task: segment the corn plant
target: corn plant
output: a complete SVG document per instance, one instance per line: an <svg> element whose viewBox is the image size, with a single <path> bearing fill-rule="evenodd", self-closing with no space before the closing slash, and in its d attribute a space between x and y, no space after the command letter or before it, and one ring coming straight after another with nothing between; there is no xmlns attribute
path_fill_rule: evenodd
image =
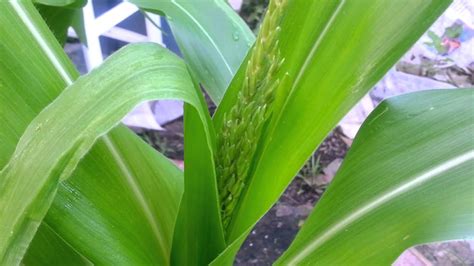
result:
<svg viewBox="0 0 474 266"><path fill-rule="evenodd" d="M257 38L223 0L129 0L144 11L166 16L183 55L183 60L157 44L145 43L129 45L110 56L102 65L81 78L61 48L67 27L73 23L81 34L77 18L85 1L64 0L0 1L0 222L0 260L2 265L28 264L63 265L105 264L117 265L231 265L237 252L254 225L276 201L306 160L338 122L407 50L448 6L450 0L317 0L272 0ZM287 251L276 261L275 265L386 265L393 262L403 250L420 243L466 238L474 236L474 150L474 93L469 88L412 93L386 100L365 121L338 173ZM139 102L152 99L178 99L184 101L185 164L183 172L118 122ZM211 119L201 91L201 85L219 107Z"/></svg>

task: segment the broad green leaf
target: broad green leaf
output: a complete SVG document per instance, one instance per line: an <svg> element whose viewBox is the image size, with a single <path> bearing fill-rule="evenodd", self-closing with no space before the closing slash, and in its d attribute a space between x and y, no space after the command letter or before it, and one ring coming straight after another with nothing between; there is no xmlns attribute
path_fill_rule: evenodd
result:
<svg viewBox="0 0 474 266"><path fill-rule="evenodd" d="M331 265L389 265L407 248L421 243L474 237L474 137L474 89L460 89L419 92L392 98L382 103L364 123L338 173L291 246L279 261L279 265Z"/></svg>
<svg viewBox="0 0 474 266"><path fill-rule="evenodd" d="M73 177L64 182L46 219L49 225L57 231L61 231L61 236L69 245L95 263L132 264L156 264L163 260L157 252L161 248L154 245L158 240L150 228L156 226L150 223L145 214L151 211L157 217L165 240L163 250L170 250L171 240L167 236L172 234L176 216L169 213L177 212L178 202L173 200L181 196L182 186L170 186L169 175L161 175L159 170L164 169L166 173L177 173L171 163L158 156L145 144L126 129L109 136L107 141L100 141L79 166ZM4 102L0 118L5 125L5 129L0 131L2 144L0 152L0 161L3 166L11 155L19 137L33 117L60 93L77 75L64 55L29 2L13 2L0 5L3 14L0 26L3 35L1 50L1 77L9 77L0 84L4 87L0 91ZM212 215L217 216L218 211L206 207L201 218L209 220ZM142 193L130 193L129 184L123 185L124 181L135 183ZM214 179L211 173L203 173L198 169L187 172ZM194 138L199 143L209 142L191 134L188 138ZM150 206L143 206L141 198L150 200ZM21 45L29 44L29 49L15 50ZM105 161L110 169L102 169L103 165L96 163ZM146 163L142 162L141 155L145 149ZM217 233L209 233L215 236L223 232L216 226ZM93 220L88 219L92 212L97 218ZM194 146L186 147L187 153L191 151ZM212 159L199 156L200 161ZM194 119L188 118L186 123L191 123ZM154 193L157 191L168 191L168 193ZM116 144L126 142L129 146ZM36 77L27 79L21 77Z"/></svg>
<svg viewBox="0 0 474 266"><path fill-rule="evenodd" d="M22 262L25 265L92 265L92 263L74 250L73 248L66 243L43 221L29 248L31 251L26 254Z"/></svg>
<svg viewBox="0 0 474 266"><path fill-rule="evenodd" d="M67 181L60 184L58 193L44 221L58 234L90 261L100 264L158 264L168 260L177 213L183 189L183 174L169 161L140 140L124 127L120 127L107 134L108 139L101 138L81 162L71 177Z"/></svg>
<svg viewBox="0 0 474 266"><path fill-rule="evenodd" d="M411 0L351 1L314 1L294 0L289 2L282 22L280 43L282 56L285 60L280 73L283 84L279 89L273 107L273 113L257 150L251 174L250 183L246 185L227 232L229 243L237 238L250 227L272 206L307 159L328 133L361 97L365 94L423 33L448 5L450 1ZM224 113L228 111L235 102L245 72L241 69L232 83L214 119L216 131L221 128Z"/></svg>
<svg viewBox="0 0 474 266"><path fill-rule="evenodd" d="M161 233L165 242L162 248L170 252L172 235L182 189L182 176L172 164L156 153L131 132L122 127L108 136L107 142L100 140L80 165L71 179L62 183L59 192L46 219L52 228L63 233L60 237L70 246L96 263L147 264L160 262L156 251L161 249L158 245L157 235L153 234L152 227L162 228ZM30 2L13 2L0 4L0 35L3 39L0 43L0 120L3 126L0 130L0 167L4 166L12 154L21 135L34 117L56 97L78 75L62 50L39 16ZM47 257L70 254L58 254L57 250L44 248L51 244L55 239L44 240L52 234L44 233L28 251L33 254L36 247L43 247L41 251ZM160 218L157 225L151 224L145 213L151 213ZM124 181L135 183L140 193L132 193ZM142 204L141 197L149 200L148 206ZM93 220L89 219L92 214L100 218ZM141 154L146 154L146 160L141 159ZM26 45L27 49L17 49ZM126 141L127 145L118 145ZM144 243L150 243L139 248Z"/></svg>
<svg viewBox="0 0 474 266"><path fill-rule="evenodd" d="M199 109L198 117L202 123L207 120L197 93L188 75L186 67L174 56L160 46L143 44L129 46L116 53L99 68L80 78L67 89L32 121L21 138L11 159L0 173L3 192L0 196L0 217L8 217L1 220L0 233L0 249L4 262L15 262L22 254L24 245L29 242L46 212L53 198L59 181L67 179L81 159L92 146L96 139L116 125L119 120L139 102L150 99L163 98L181 99ZM167 254L166 250L158 250L160 258L166 262ZM152 213L146 213L147 219L156 219ZM160 228L153 228L154 234L160 234ZM164 239L159 238L159 246L164 246ZM131 190L136 193L134 185L129 184ZM143 204L147 204L147 199L142 198ZM34 183L29 177L34 174ZM70 191L70 197L76 196Z"/></svg>
<svg viewBox="0 0 474 266"><path fill-rule="evenodd" d="M77 73L43 22L29 1L11 3L0 3L0 34L1 38L0 47L0 120L3 126L0 132L0 167L4 166L12 154L21 135L31 120L69 84L77 77ZM138 255L131 249L126 249L127 246L136 246L142 241L153 242L154 235L149 231L145 232L142 225L141 231L131 228L139 228L129 219L125 219L128 215L113 207L121 206L125 209L133 210L141 224L149 224L144 215L146 210L138 204L138 198L115 197L114 201L109 201L108 215L94 221L94 231L90 227L83 231L79 225L90 223L89 217L82 217L86 220L77 219L81 213L100 212L95 207L97 203L104 203L103 199L112 195L126 195L131 194L126 186L120 185L127 178L138 179L135 173L119 171L102 171L102 165L83 163L78 169L87 169L78 177L69 180L79 179L86 185L95 180L103 180L107 185L99 189L91 186L75 187L79 182L67 185L68 189L60 188L59 193L80 192L89 196L87 204L75 205L79 200L63 202L57 198L52 207L58 206L65 210L58 219L52 215L47 215L51 223L59 219L63 223L55 228L62 230L69 223L68 239L62 238L61 243L53 244L58 238L51 238L52 234L39 232L40 236L28 251L35 254L35 248L41 248L41 253L47 257L60 256L64 259L71 253L59 254L57 248L66 241L77 250L95 257L93 262L132 262L150 263L149 258ZM179 202L175 199L181 196L182 186L169 186L164 176L159 176L154 165L162 165L155 153L150 153L148 158L153 162L139 165L142 170L140 180L156 180L156 186L174 194L169 201L154 193L143 194L162 212L177 212ZM148 147L130 132L122 133L109 137L113 145L118 140L125 139L134 144L139 151ZM91 152L97 154L87 159L93 162L111 153L110 149L93 148ZM129 159L124 156L118 160L109 156L109 164L122 164ZM171 235L174 225L164 227L163 236ZM172 224L177 216L170 215L167 221L159 221L164 225ZM110 238L97 238L93 232L107 233ZM152 254L157 249L155 245L149 245L147 254ZM92 240L102 248L94 249L88 244ZM168 242L164 248L170 250L172 237L168 236ZM167 167L171 173L176 172L170 162ZM138 154L131 151L126 154L132 157ZM23 46L29 49L17 49ZM108 191L107 187L116 188ZM107 221L115 221L112 225Z"/></svg>
<svg viewBox="0 0 474 266"><path fill-rule="evenodd" d="M0 5L0 37L0 122L3 126L0 130L0 168L4 166L10 158L20 137L28 125L37 114L58 96L63 89L75 79L78 75L70 61L57 43L31 2L3 1Z"/></svg>
<svg viewBox="0 0 474 266"><path fill-rule="evenodd" d="M156 13L164 13L170 24L175 38L186 61L199 82L201 82L213 101L218 104L221 100L229 84L240 65L248 50L255 40L253 33L242 20L225 1L205 0L196 1L180 0L164 0L160 1L148 0L129 0L144 10Z"/></svg>
<svg viewBox="0 0 474 266"><path fill-rule="evenodd" d="M122 117L136 105L145 100L161 98L181 99L198 108L200 112L201 122L205 122L205 116L195 88L183 63L169 52L157 45L143 44L129 46L116 53L99 68L80 78L70 86L32 121L22 136L12 157L0 173L2 192L0 196L0 254L4 263L18 262L25 251L26 245L30 242L50 205L55 195L59 182L68 178L84 155L88 152L96 140L116 125ZM145 211L146 218L151 220L152 232L157 236L155 245L159 246L157 257L161 259L161 263L167 263L168 252L165 248L166 243L154 213ZM138 189L139 185L128 183L131 193L142 193ZM141 195L140 204L148 206L149 202ZM117 151L112 150L112 156L121 156ZM77 196L70 190L68 197ZM126 169L127 165L119 165Z"/></svg>

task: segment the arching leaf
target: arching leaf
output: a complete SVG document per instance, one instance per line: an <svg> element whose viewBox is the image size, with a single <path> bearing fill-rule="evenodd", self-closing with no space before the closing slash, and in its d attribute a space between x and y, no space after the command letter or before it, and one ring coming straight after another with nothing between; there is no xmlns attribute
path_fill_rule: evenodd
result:
<svg viewBox="0 0 474 266"><path fill-rule="evenodd" d="M390 265L407 248L421 243L474 237L474 140L471 135L474 130L474 89L469 89L418 92L392 98L382 103L365 121L339 171L292 244L279 261L278 265L326 265L330 264L373 265Z"/></svg>
<svg viewBox="0 0 474 266"><path fill-rule="evenodd" d="M221 100L229 84L242 62L249 48L255 40L254 35L245 23L225 1L203 0L198 1L174 0L155 1L151 0L130 0L141 9L153 12L161 12L165 14L170 24L175 38L186 61L199 82L201 82L213 101L218 104Z"/></svg>

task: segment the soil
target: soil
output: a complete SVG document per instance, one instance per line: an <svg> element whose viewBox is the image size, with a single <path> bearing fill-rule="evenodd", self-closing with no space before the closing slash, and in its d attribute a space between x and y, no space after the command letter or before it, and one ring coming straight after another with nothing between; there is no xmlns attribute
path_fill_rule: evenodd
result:
<svg viewBox="0 0 474 266"><path fill-rule="evenodd" d="M454 242L434 243L427 245L421 245L415 248L418 251L435 266L446 266L469 265L474 265L474 255L473 248L468 241L452 241Z"/></svg>
<svg viewBox="0 0 474 266"><path fill-rule="evenodd" d="M166 130L162 131L148 130L136 129L135 132L158 151L166 156L171 159L176 160L184 160L184 144L183 123L183 119L182 117L161 126Z"/></svg>
<svg viewBox="0 0 474 266"><path fill-rule="evenodd" d="M253 229L238 253L235 261L235 265L270 265L274 261L286 250L293 240L300 227L309 214L315 202L320 198L321 194L317 192L300 178L296 178L287 189L280 199L273 207L258 223Z"/></svg>
<svg viewBox="0 0 474 266"><path fill-rule="evenodd" d="M345 139L339 128L336 128L326 139L312 157L319 158L319 164L315 165L312 162L312 158L310 158L304 167L294 179L278 201L256 225L244 243L236 258L235 265L270 265L286 250L293 240L302 225L321 196L328 184L323 182L322 183L308 182L308 180L315 178L321 174L323 169L332 162L343 158L348 150L348 146ZM309 176L306 174L313 172L314 176ZM312 172L309 168L317 169Z"/></svg>

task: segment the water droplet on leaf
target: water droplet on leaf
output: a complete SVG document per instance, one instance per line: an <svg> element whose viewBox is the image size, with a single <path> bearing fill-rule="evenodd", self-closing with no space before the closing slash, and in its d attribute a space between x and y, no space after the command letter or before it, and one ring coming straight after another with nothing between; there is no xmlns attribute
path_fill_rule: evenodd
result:
<svg viewBox="0 0 474 266"><path fill-rule="evenodd" d="M232 35L234 41L238 41L240 39L240 35L238 31L235 31Z"/></svg>

